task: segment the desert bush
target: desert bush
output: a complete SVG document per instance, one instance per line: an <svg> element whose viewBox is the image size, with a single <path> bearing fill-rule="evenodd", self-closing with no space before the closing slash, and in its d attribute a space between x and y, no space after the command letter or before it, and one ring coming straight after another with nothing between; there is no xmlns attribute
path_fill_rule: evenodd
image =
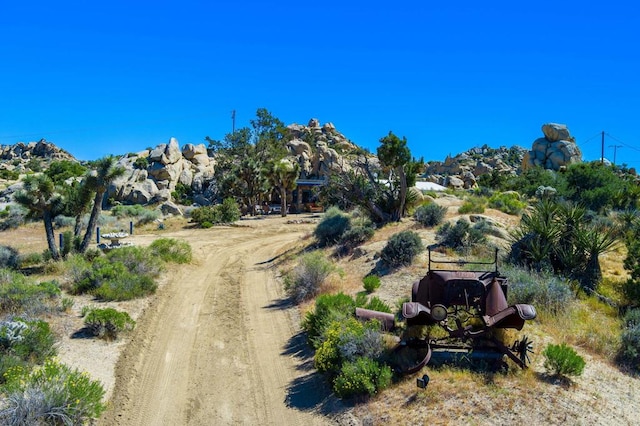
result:
<svg viewBox="0 0 640 426"><path fill-rule="evenodd" d="M533 305L541 311L556 315L565 311L570 307L574 300L574 296L569 283L561 278L546 272L534 272L522 267L507 265L503 265L502 271L509 279L508 303L513 304L520 303Z"/></svg>
<svg viewBox="0 0 640 426"><path fill-rule="evenodd" d="M170 238L161 238L153 241L149 247L150 251L156 256L166 262L171 262L180 264L192 262L192 252L191 247L188 242Z"/></svg>
<svg viewBox="0 0 640 426"><path fill-rule="evenodd" d="M222 223L231 223L239 220L241 216L241 212L239 207L236 201L232 198L227 198L223 200L223 202L215 207L220 213L220 219Z"/></svg>
<svg viewBox="0 0 640 426"><path fill-rule="evenodd" d="M365 357L377 360L382 354L384 350L384 345L378 322L374 321L363 323L352 317L331 322L323 334L323 341L316 351L314 359L314 364L319 371L337 373L344 362L354 361L357 357Z"/></svg>
<svg viewBox="0 0 640 426"><path fill-rule="evenodd" d="M345 247L350 250L358 246L371 239L374 235L375 231L372 226L353 226L345 231L341 236L339 241L341 245Z"/></svg>
<svg viewBox="0 0 640 426"><path fill-rule="evenodd" d="M147 169L149 165L149 161L147 157L140 156L134 160L133 166L138 169L145 170Z"/></svg>
<svg viewBox="0 0 640 426"><path fill-rule="evenodd" d="M299 302L312 298L318 294L322 285L326 279L335 269L334 265L323 256L322 252L315 251L304 255L300 259L298 265L292 270L285 281L285 289L287 293L294 301Z"/></svg>
<svg viewBox="0 0 640 426"><path fill-rule="evenodd" d="M379 298L376 295L367 300L358 300L361 298L356 298L356 306L371 310L388 313L391 313L391 308L384 302Z"/></svg>
<svg viewBox="0 0 640 426"><path fill-rule="evenodd" d="M44 173L48 176L57 184L59 184L70 178L83 176L88 169L76 161L64 160L60 160L58 161L53 161Z"/></svg>
<svg viewBox="0 0 640 426"><path fill-rule="evenodd" d="M31 253L20 255L19 260L19 267L22 268L41 264L43 262L42 253L33 252Z"/></svg>
<svg viewBox="0 0 640 426"><path fill-rule="evenodd" d="M476 196L472 196L467 198L459 208L457 212L461 214L478 213L484 213L487 204L487 200L483 197Z"/></svg>
<svg viewBox="0 0 640 426"><path fill-rule="evenodd" d="M56 228L74 227L75 223L75 218L69 216L59 215L54 218L54 224Z"/></svg>
<svg viewBox="0 0 640 426"><path fill-rule="evenodd" d="M21 274L7 269L0 269L0 313L27 314L34 315L55 310L56 301L60 294L60 290L56 283L52 282L37 283Z"/></svg>
<svg viewBox="0 0 640 426"><path fill-rule="evenodd" d="M548 374L565 377L570 376L580 376L584 370L585 362L583 358L577 354L575 350L563 343L559 345L549 344L543 352L543 356L545 357L544 366Z"/></svg>
<svg viewBox="0 0 640 426"><path fill-rule="evenodd" d="M16 205L11 208L6 216L0 222L0 230L16 229L22 225L26 222L27 211L23 206Z"/></svg>
<svg viewBox="0 0 640 426"><path fill-rule="evenodd" d="M129 300L146 296L155 293L157 285L151 277L142 275L127 274L117 276L110 280L104 282L99 287L94 290L92 294L101 299L107 301L120 301Z"/></svg>
<svg viewBox="0 0 640 426"><path fill-rule="evenodd" d="M234 222L240 219L241 215L240 209L234 199L230 198L227 198L220 204L213 206L206 206L200 207L190 210L190 215L192 220L202 227L210 227L209 224L228 223Z"/></svg>
<svg viewBox="0 0 640 426"><path fill-rule="evenodd" d="M369 275L364 277L363 276L362 282L363 280L363 285L365 289L368 293L372 293L373 292L379 288L381 284L380 279L377 275Z"/></svg>
<svg viewBox="0 0 640 426"><path fill-rule="evenodd" d="M307 332L307 336L310 343L314 348L318 348L322 341L321 337L331 322L353 316L356 305L353 298L343 293L335 294L323 294L318 297L315 302L315 309L306 313L305 317L302 322L302 327Z"/></svg>
<svg viewBox="0 0 640 426"><path fill-rule="evenodd" d="M489 206L492 208L497 209L505 213L513 215L519 215L527 205L526 203L520 200L520 195L514 191L509 192L495 193L489 198Z"/></svg>
<svg viewBox="0 0 640 426"><path fill-rule="evenodd" d="M15 269L19 266L20 262L20 258L18 250L12 247L8 246L0 245L0 268L4 268Z"/></svg>
<svg viewBox="0 0 640 426"><path fill-rule="evenodd" d="M365 395L371 396L390 385L392 376L392 372L389 366L384 365L374 360L364 357L360 357L353 361L344 363L341 368L340 372L334 380L333 385L334 392L341 398L347 398Z"/></svg>
<svg viewBox="0 0 640 426"><path fill-rule="evenodd" d="M91 380L87 374L71 368L52 359L48 359L42 367L37 367L32 370L19 366L9 369L5 375L7 380L5 386L5 402L0 409L0 423L8 425L42 425L46 424L61 425L77 425L86 424L92 419L98 418L106 407L102 402L105 392L100 382Z"/></svg>
<svg viewBox="0 0 640 426"><path fill-rule="evenodd" d="M337 243L343 235L351 226L351 221L349 216L336 207L331 207L326 212L323 217L314 230L314 234L320 246L325 246Z"/></svg>
<svg viewBox="0 0 640 426"><path fill-rule="evenodd" d="M177 202L183 205L191 205L193 202L193 190L191 186L178 182L176 185L175 189L171 194L172 198Z"/></svg>
<svg viewBox="0 0 640 426"><path fill-rule="evenodd" d="M134 204L132 205L119 205L112 207L110 211L112 215L119 218L132 217L136 217L141 215L145 213L148 209L143 206L139 204Z"/></svg>
<svg viewBox="0 0 640 426"><path fill-rule="evenodd" d="M624 325L621 336L621 346L618 355L618 361L633 368L633 369L640 372L640 309L636 308L628 311L623 318Z"/></svg>
<svg viewBox="0 0 640 426"><path fill-rule="evenodd" d="M419 235L413 231L402 231L402 232L392 235L381 252L381 260L387 265L392 268L394 268L410 264L417 255L425 249Z"/></svg>
<svg viewBox="0 0 640 426"><path fill-rule="evenodd" d="M424 204L418 207L415 212L414 215L415 220L421 224L426 227L433 227L439 225L443 221L448 209L446 206L441 206L437 204L432 202L433 203Z"/></svg>
<svg viewBox="0 0 640 426"><path fill-rule="evenodd" d="M211 224L221 223L220 212L212 206L201 206L203 207L198 207L190 211L191 219L202 227L205 227L204 224Z"/></svg>
<svg viewBox="0 0 640 426"><path fill-rule="evenodd" d="M151 276L144 274L158 274L157 261L146 262L146 256L141 256L139 265L135 263L137 251L132 251L133 258L124 259L127 263L122 263L121 257L126 257L126 252L115 256L97 258L88 269L83 269L83 263L78 261L77 275L79 280L72 282L72 292L76 294L90 293L104 300L128 300L145 296L155 292L157 285ZM111 252L114 253L125 249L118 249Z"/></svg>
<svg viewBox="0 0 640 426"><path fill-rule="evenodd" d="M92 308L86 313L84 321L85 326L91 331L93 335L106 340L115 340L120 332L128 331L132 330L136 322L132 320L128 313L111 308L106 308L102 309Z"/></svg>
<svg viewBox="0 0 640 426"><path fill-rule="evenodd" d="M456 250L464 250L486 242L486 237L478 228L472 227L470 223L464 219L459 219L453 226L450 221L445 223L437 229L436 238L439 244L443 246L452 248Z"/></svg>
<svg viewBox="0 0 640 426"><path fill-rule="evenodd" d="M129 272L136 275L146 275L154 278L158 277L163 270L163 266L161 261L150 248L132 246L130 247L123 247L109 252L105 258L112 263L122 263Z"/></svg>
<svg viewBox="0 0 640 426"><path fill-rule="evenodd" d="M54 346L55 338L47 322L40 320L27 320L20 317L0 322L0 355L8 356L13 356L23 361L31 364L40 363L56 353Z"/></svg>

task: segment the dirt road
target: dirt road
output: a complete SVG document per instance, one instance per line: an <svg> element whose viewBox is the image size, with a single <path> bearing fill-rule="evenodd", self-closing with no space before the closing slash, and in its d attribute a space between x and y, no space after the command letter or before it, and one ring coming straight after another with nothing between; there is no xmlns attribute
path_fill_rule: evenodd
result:
<svg viewBox="0 0 640 426"><path fill-rule="evenodd" d="M216 228L208 230L182 230L167 236L184 239L190 243L194 251L194 264L176 269L138 323L130 344L122 355L116 369L116 385L109 410L98 423L102 425L223 425L239 424L262 425L320 425L329 423L327 419L313 411L314 403L303 400L319 396L295 391L296 384L305 383L307 388L313 389L316 378L310 375L307 362L293 348L299 328L294 309L285 302L281 286L274 280L271 260L311 229L309 224L289 224L279 218L247 222L249 226L241 228Z"/></svg>

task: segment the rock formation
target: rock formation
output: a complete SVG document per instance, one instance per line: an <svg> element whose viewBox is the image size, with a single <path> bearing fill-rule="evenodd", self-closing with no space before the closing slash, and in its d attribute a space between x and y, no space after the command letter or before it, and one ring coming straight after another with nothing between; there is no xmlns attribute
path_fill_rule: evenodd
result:
<svg viewBox="0 0 640 426"><path fill-rule="evenodd" d="M52 161L66 160L73 161L77 161L70 153L43 139L39 141L26 143L22 142L12 145L6 145L0 146L0 169L9 170L21 173L26 172L30 169L28 163L35 161L39 162L41 166L46 167L46 165Z"/></svg>
<svg viewBox="0 0 640 426"><path fill-rule="evenodd" d="M524 170L538 166L556 171L571 164L577 163L582 161L582 154L574 139L570 134L566 125L553 123L549 123L542 126L544 137L536 139L533 143L532 149L526 153L523 159L522 167Z"/></svg>
<svg viewBox="0 0 640 426"><path fill-rule="evenodd" d="M502 147L495 149L485 146L473 148L454 157L448 156L444 162L432 161L427 164L424 175L425 180L448 187L458 189L470 189L477 186L477 177L496 171L500 173L511 174L517 173L526 149L516 146L510 148Z"/></svg>
<svg viewBox="0 0 640 426"><path fill-rule="evenodd" d="M213 178L214 170L214 162L207 154L206 146L202 144L197 145L187 144L181 149L176 138L171 138L168 144L161 144L151 150L142 151L136 154L123 157L118 161L118 165L125 168L127 172L123 177L115 181L108 190L108 196L116 201L131 204L142 204L166 202L171 200L171 193L179 183L193 189L198 193L205 192L209 183ZM148 166L141 170L136 162L140 158L146 159Z"/></svg>

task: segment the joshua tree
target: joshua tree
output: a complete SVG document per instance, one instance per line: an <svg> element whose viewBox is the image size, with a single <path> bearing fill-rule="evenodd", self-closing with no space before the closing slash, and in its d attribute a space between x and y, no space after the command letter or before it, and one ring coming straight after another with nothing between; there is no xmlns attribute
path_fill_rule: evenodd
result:
<svg viewBox="0 0 640 426"><path fill-rule="evenodd" d="M53 228L53 219L62 209L62 197L57 192L53 180L46 175L41 175L29 175L23 181L23 189L17 192L14 197L15 201L27 208L31 217L43 218L48 247L54 260L60 260L60 254L56 245Z"/></svg>
<svg viewBox="0 0 640 426"><path fill-rule="evenodd" d="M85 234L79 249L80 252L84 252L88 247L96 227L98 219L102 210L102 205L104 196L110 184L117 178L123 175L125 172L124 168L115 166L115 157L111 156L107 156L95 161L93 165L94 169L86 176L85 181L86 185L95 192L91 213Z"/></svg>

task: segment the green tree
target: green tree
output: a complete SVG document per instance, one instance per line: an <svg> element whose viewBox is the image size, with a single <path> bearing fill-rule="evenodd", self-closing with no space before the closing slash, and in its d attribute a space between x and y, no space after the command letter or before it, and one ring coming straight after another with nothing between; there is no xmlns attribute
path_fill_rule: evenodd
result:
<svg viewBox="0 0 640 426"><path fill-rule="evenodd" d="M281 202L281 214L283 218L287 215L287 198L288 192L292 191L296 186L296 182L300 172L300 168L298 164L291 161L285 158L275 161L268 162L268 166L266 173L270 183L277 188L278 188Z"/></svg>
<svg viewBox="0 0 640 426"><path fill-rule="evenodd" d="M81 177L86 172L86 168L76 161L64 160L59 161L53 161L44 173L51 178L54 183L58 185L70 178L77 177Z"/></svg>
<svg viewBox="0 0 640 426"><path fill-rule="evenodd" d="M47 175L42 174L40 175L29 175L23 179L23 189L17 192L14 197L15 201L28 209L30 216L43 219L48 247L54 260L60 260L60 255L55 240L53 226L53 219L59 214L62 209L62 197L56 190L53 180Z"/></svg>
<svg viewBox="0 0 640 426"><path fill-rule="evenodd" d="M88 247L96 227L99 216L102 210L102 205L104 196L110 184L117 178L123 175L125 172L124 168L116 166L115 157L111 156L107 156L95 161L92 165L93 170L85 177L87 187L95 192L91 213L85 234L79 249L81 253L86 251Z"/></svg>
<svg viewBox="0 0 640 426"><path fill-rule="evenodd" d="M423 160L413 160L405 138L400 139L390 131L387 136L381 138L377 154L380 166L371 161L371 155L365 151L361 151L355 167L332 173L327 186L322 189L320 195L324 205L337 205L344 209L349 209L355 206L359 206L366 210L375 222L382 223L400 220L406 213L407 191L408 187L415 185L416 173L422 166Z"/></svg>

